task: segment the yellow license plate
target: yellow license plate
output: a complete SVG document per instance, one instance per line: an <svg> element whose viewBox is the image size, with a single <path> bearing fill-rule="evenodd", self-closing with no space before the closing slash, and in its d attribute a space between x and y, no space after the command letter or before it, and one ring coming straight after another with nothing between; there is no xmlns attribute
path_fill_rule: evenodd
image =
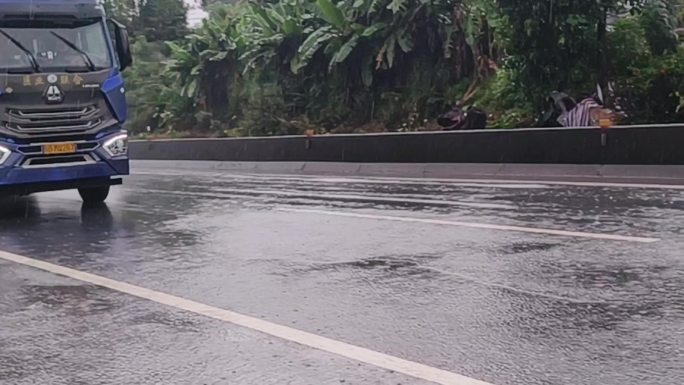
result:
<svg viewBox="0 0 684 385"><path fill-rule="evenodd" d="M60 154L69 154L77 152L77 145L74 143L56 143L54 144L47 144L43 145L43 154L49 155Z"/></svg>

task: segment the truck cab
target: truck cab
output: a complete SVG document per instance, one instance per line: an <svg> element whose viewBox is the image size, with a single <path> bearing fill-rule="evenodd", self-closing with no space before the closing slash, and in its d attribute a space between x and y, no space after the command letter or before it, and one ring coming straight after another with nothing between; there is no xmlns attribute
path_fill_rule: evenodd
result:
<svg viewBox="0 0 684 385"><path fill-rule="evenodd" d="M121 72L132 63L127 30L114 20L107 20L102 0L0 0L0 194L25 195L37 192L70 189L77 189L86 204L105 201L111 185L121 184L121 177L129 174L128 145L128 133L123 127L127 115L125 98L126 90Z"/></svg>

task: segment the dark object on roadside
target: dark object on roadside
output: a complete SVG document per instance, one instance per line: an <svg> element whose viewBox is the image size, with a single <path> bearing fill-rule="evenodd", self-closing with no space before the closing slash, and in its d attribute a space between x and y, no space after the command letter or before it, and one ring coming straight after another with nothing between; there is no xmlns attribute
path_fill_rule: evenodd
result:
<svg viewBox="0 0 684 385"><path fill-rule="evenodd" d="M544 127L601 127L606 128L611 126L616 122L624 118L625 115L621 106L622 100L615 97L613 87L609 83L607 97L613 101L614 110L606 107L606 97L602 88L598 84L595 93L583 99L578 103L572 98L564 93L555 91L551 93L547 99L547 106L545 111L539 121L539 126Z"/></svg>
<svg viewBox="0 0 684 385"><path fill-rule="evenodd" d="M577 104L574 99L565 93L555 91L548 95L546 109L541 118L539 124L542 127L562 127L563 125L559 119L563 119L569 112L575 108Z"/></svg>
<svg viewBox="0 0 684 385"><path fill-rule="evenodd" d="M479 108L471 107L465 110L458 103L453 109L446 113L441 115L437 119L437 123L446 130L464 130L485 129L486 127L487 117L485 112Z"/></svg>

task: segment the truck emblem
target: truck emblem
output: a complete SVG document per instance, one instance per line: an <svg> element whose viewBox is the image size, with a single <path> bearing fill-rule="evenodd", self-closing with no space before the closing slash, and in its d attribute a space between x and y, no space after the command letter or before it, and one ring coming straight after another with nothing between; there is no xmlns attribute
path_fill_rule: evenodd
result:
<svg viewBox="0 0 684 385"><path fill-rule="evenodd" d="M56 83L58 79L57 75L53 74L51 74L47 76L47 79L48 83L53 84L55 84Z"/></svg>
<svg viewBox="0 0 684 385"><path fill-rule="evenodd" d="M61 104L64 100L64 95L60 88L56 85L49 85L45 92L45 101L49 104Z"/></svg>

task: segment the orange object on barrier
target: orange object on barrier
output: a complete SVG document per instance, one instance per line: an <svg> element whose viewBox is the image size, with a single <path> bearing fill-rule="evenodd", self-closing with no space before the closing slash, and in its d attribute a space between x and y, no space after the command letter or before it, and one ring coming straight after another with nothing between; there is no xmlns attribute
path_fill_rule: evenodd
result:
<svg viewBox="0 0 684 385"><path fill-rule="evenodd" d="M590 108L590 121L591 125L601 127L599 128L605 129L609 128L613 125L613 121L615 116L614 112L610 109L602 107L596 108Z"/></svg>

